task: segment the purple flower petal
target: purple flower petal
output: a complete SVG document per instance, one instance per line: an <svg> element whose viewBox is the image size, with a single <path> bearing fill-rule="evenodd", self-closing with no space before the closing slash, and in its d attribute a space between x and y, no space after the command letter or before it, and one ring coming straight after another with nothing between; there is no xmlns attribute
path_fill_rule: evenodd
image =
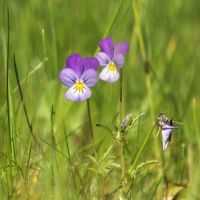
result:
<svg viewBox="0 0 200 200"><path fill-rule="evenodd" d="M173 129L177 129L178 127L173 126L169 125L166 125L162 126L162 136L163 146L163 150L166 150L168 145L169 140L170 142L171 137L171 133Z"/></svg>
<svg viewBox="0 0 200 200"><path fill-rule="evenodd" d="M129 47L128 43L124 42L120 42L116 44L114 48L114 54L120 54L124 55L128 53L129 49Z"/></svg>
<svg viewBox="0 0 200 200"><path fill-rule="evenodd" d="M98 70L96 69L99 67L99 63L97 59L94 57L88 57L83 59L84 71L90 69Z"/></svg>
<svg viewBox="0 0 200 200"><path fill-rule="evenodd" d="M64 69L60 72L59 77L60 81L65 85L67 86L71 86L74 85L74 84L79 77L78 76L72 69L68 68Z"/></svg>
<svg viewBox="0 0 200 200"><path fill-rule="evenodd" d="M75 89L75 85L71 87L66 91L65 96L68 99L72 101L77 101L79 102L87 99L91 97L92 93L90 89L90 88L85 85L84 84L84 88L83 91L79 91Z"/></svg>
<svg viewBox="0 0 200 200"><path fill-rule="evenodd" d="M98 59L100 66L103 66L104 67L111 61L109 57L106 53L102 52L100 52L96 54L96 58Z"/></svg>
<svg viewBox="0 0 200 200"><path fill-rule="evenodd" d="M114 43L111 37L108 37L103 39L99 42L99 46L103 52L104 52L111 58L113 57L114 49Z"/></svg>
<svg viewBox="0 0 200 200"><path fill-rule="evenodd" d="M98 80L98 76L96 71L92 69L91 69L84 71L85 72L81 75L80 79L83 80L83 81L85 84L86 85L89 87L94 86Z"/></svg>
<svg viewBox="0 0 200 200"><path fill-rule="evenodd" d="M171 136L172 129L166 129L162 130L162 136L163 146L163 150L166 150L167 148L167 146Z"/></svg>
<svg viewBox="0 0 200 200"><path fill-rule="evenodd" d="M162 130L174 129L178 129L178 127L177 126L165 125L163 127L162 125Z"/></svg>
<svg viewBox="0 0 200 200"><path fill-rule="evenodd" d="M83 70L83 60L80 56L80 55L75 53L71 55L67 58L66 63L67 68L70 68L74 70L78 75L79 76L82 74Z"/></svg>
<svg viewBox="0 0 200 200"><path fill-rule="evenodd" d="M66 65L67 67L72 69L78 65L76 64L79 64L82 59L80 55L76 53L75 53L73 54L72 54L68 57L66 61Z"/></svg>
<svg viewBox="0 0 200 200"><path fill-rule="evenodd" d="M113 58L113 62L119 67L121 67L119 68L123 67L125 60L124 61L124 56L121 54L115 54Z"/></svg>
<svg viewBox="0 0 200 200"><path fill-rule="evenodd" d="M110 71L108 67L108 66L104 68L101 72L99 76L100 79L110 83L116 82L119 78L119 71L118 73L117 69L113 71Z"/></svg>

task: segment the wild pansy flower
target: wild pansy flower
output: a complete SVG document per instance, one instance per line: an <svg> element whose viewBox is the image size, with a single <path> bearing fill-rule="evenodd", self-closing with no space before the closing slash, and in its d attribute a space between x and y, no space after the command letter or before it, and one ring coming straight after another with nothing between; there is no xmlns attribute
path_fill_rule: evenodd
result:
<svg viewBox="0 0 200 200"><path fill-rule="evenodd" d="M99 47L100 47L102 52L97 53L96 57L98 60L100 64L100 66L104 67L104 68L100 74L99 78L110 83L115 82L119 79L119 75L118 68L122 68L124 64L124 55L128 53L129 49L129 45L125 42L120 42L116 44L115 45L111 37L109 37L102 39L99 43Z"/></svg>
<svg viewBox="0 0 200 200"><path fill-rule="evenodd" d="M82 101L91 97L92 93L90 89L90 87L94 86L98 80L98 76L96 71L99 65L99 64L98 60L94 57L80 58L82 57L78 54L74 53L67 58L66 63L66 68L61 71L59 75L60 82L61 81L64 85L69 86L69 89L66 91L65 96L66 98L73 101L78 101L78 102Z"/></svg>
<svg viewBox="0 0 200 200"><path fill-rule="evenodd" d="M166 150L168 145L168 142L171 141L171 134L173 129L177 129L179 127L173 126L173 122L172 120L168 120L168 119L164 113L161 113L157 118L159 126L161 127L162 133L163 149L164 150Z"/></svg>

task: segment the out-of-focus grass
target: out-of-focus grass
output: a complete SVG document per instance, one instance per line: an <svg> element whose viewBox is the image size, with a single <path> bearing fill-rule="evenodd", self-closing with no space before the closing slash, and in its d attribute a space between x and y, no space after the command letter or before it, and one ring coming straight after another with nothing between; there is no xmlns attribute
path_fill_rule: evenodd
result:
<svg viewBox="0 0 200 200"><path fill-rule="evenodd" d="M1 0L0 5L0 24L1 28L0 37L0 80L1 86L0 97L0 187L1 199L15 198L26 199L77 199L89 191L82 191L90 182L91 178L85 174L87 167L87 163L92 162L86 155L89 154L88 147L89 130L86 109L86 102L78 103L67 101L64 97L65 87L61 86L58 79L58 73L65 65L65 59L71 52L77 52L84 56L92 55L96 49L99 41L105 33L113 37L115 41L127 41L130 45L130 51L127 57L123 73L124 79L123 87L124 91L123 101L124 114L131 112L137 117L140 113L146 113L140 120L139 126L135 123L128 136L128 143L125 150L126 166L130 165L153 125L152 123L151 106L155 115L160 112L164 112L176 121L181 123L179 130L173 133L172 140L166 152L162 154L160 134L157 138L155 130L150 137L139 159L139 163L156 159L163 163L162 167L153 167L146 171L138 173L129 195L134 199L160 199L165 191L164 186L163 173L167 178L169 193L179 187L184 187L180 194L182 199L198 199L200 183L199 174L199 118L200 101L199 89L200 59L198 55L200 51L199 42L200 2L196 0L192 1L181 0L173 1L146 0L133 2L128 0L116 1L94 1L50 0L46 1L36 0L23 1ZM107 164L111 162L109 156L103 153L113 145L112 155L116 156L115 160L118 160L118 144L114 142L110 134L103 129L95 126L96 123L111 125L112 120L119 109L119 83L109 84L100 81L93 89L93 95L90 102L91 106L93 126L96 142L101 144L98 151L100 161L104 155ZM7 59L7 7L10 13L9 80L9 102L10 137L9 137L6 81ZM151 65L151 70L149 78L151 93L150 98L146 81L148 76L145 72L138 35L138 28L140 29L148 61ZM119 183L116 179L118 171L111 173L109 180L99 180L99 187L109 193L118 187ZM16 77L13 61L13 53L16 57L17 68L23 94L24 102L22 102L17 87ZM23 105L26 106L28 117L32 126L32 130L38 141L40 148L32 136L26 121ZM135 5L140 19L137 25L133 9ZM30 75L28 74L42 63L40 68ZM120 8L115 19L114 16L120 4ZM105 165L101 165L99 170L104 170ZM13 144L11 152L10 144ZM97 166L93 163L93 167Z"/></svg>

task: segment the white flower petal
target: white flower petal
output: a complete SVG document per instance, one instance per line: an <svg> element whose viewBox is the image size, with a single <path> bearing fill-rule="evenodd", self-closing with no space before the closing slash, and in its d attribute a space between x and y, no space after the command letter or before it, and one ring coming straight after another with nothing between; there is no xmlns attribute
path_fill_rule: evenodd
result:
<svg viewBox="0 0 200 200"><path fill-rule="evenodd" d="M85 85L84 86L83 90L81 91L75 89L75 85L74 85L68 89L65 94L65 97L70 100L73 101L77 101L79 102L87 99L91 97L92 93L90 89L90 88Z"/></svg>
<svg viewBox="0 0 200 200"><path fill-rule="evenodd" d="M101 72L99 76L100 79L105 81L108 82L112 83L117 81L119 78L119 73L117 69L116 67L116 69L111 71L112 70L109 70L108 64Z"/></svg>

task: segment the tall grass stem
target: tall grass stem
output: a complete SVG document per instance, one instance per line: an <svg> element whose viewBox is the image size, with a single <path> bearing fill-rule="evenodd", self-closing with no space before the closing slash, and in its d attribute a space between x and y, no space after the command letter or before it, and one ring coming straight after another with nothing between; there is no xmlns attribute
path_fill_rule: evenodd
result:
<svg viewBox="0 0 200 200"><path fill-rule="evenodd" d="M193 116L194 124L195 131L197 142L198 148L199 153L200 151L200 139L198 127L196 113L196 100L197 99L193 98L192 103Z"/></svg>
<svg viewBox="0 0 200 200"><path fill-rule="evenodd" d="M10 82L9 69L9 65L10 47L10 23L9 8L7 8L7 42L6 46L7 50L6 57L6 93L7 111L7 117L8 127L9 139L10 151L13 159L14 152L13 154L13 141L11 127L10 107L10 96L11 98L10 91ZM11 166L10 168L10 172L9 176L10 180L10 184L12 185L13 179L13 170ZM12 165L11 161L10 164L11 165Z"/></svg>
<svg viewBox="0 0 200 200"><path fill-rule="evenodd" d="M23 95L22 90L20 83L18 72L16 60L15 55L13 56L14 62L14 66L15 74L17 82L17 83L19 90L21 100L25 116L26 120L29 130L30 133L36 144L40 150L42 154L43 158L45 158L46 161L46 157L44 152L38 141L36 136L35 135L33 131L32 124L30 121L28 114L27 108L25 103ZM32 145L32 142L31 143Z"/></svg>
<svg viewBox="0 0 200 200"><path fill-rule="evenodd" d="M136 168L137 164L142 152L150 137L154 129L156 124L154 124L153 127L146 137L137 154L136 155L136 156L132 165L131 166L130 170L132 171Z"/></svg>

